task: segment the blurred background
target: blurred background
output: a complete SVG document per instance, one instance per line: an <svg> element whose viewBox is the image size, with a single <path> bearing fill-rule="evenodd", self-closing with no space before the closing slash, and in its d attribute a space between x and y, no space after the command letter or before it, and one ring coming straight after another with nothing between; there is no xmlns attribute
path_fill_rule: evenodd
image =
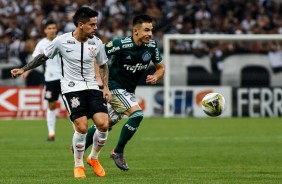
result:
<svg viewBox="0 0 282 184"><path fill-rule="evenodd" d="M51 1L43 0L0 0L0 117L40 117L44 116L46 105L42 97L42 87L44 83L43 66L33 70L26 80L11 78L10 73L11 68L23 66L30 60L33 51L38 41L44 37L43 26L45 21L51 19L57 22L58 30L58 35L74 30L75 26L72 22L72 17L77 8L84 6L88 6L99 12L97 36L104 42L117 38L131 35L132 19L135 15L145 13L150 15L154 20L154 38L158 43L162 53L164 45L163 34L227 34L231 36L237 34L282 34L282 2L278 0L154 0L147 1L141 0L58 0ZM282 84L282 59L281 40L262 41L211 41L187 40L170 40L170 60L168 66L171 71L170 79L171 83L170 99L164 99L163 90L164 81L160 80L155 88L146 86L143 78L140 82L140 86L136 92L146 116L164 116L164 101L169 100L171 116L188 117L205 117L200 108L200 101L205 93L212 92L220 92L226 97L228 107L223 116L229 117L234 116L262 117L273 116L280 116L282 112L282 93L280 88ZM60 111L59 116L66 116L65 110L62 104L58 104ZM151 73L155 70L151 66L146 73Z"/></svg>

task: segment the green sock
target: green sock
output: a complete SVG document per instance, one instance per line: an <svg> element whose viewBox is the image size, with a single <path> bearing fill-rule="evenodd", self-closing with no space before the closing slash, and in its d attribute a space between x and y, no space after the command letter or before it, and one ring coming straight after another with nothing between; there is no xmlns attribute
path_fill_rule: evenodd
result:
<svg viewBox="0 0 282 184"><path fill-rule="evenodd" d="M142 121L143 117L144 116L143 111L139 110L140 111L134 111L136 112L132 113L128 120L124 125L121 131L120 137L117 145L114 151L117 153L123 153L124 149L124 148L127 143L131 138L134 134L139 126L140 122Z"/></svg>
<svg viewBox="0 0 282 184"><path fill-rule="evenodd" d="M95 125L91 125L88 129L87 136L86 137L85 150L90 146L93 144L93 136L96 130L96 126Z"/></svg>

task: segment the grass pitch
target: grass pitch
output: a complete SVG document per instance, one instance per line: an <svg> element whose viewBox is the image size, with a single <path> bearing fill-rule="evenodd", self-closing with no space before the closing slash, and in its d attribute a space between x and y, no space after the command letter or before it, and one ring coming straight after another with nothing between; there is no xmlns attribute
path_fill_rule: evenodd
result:
<svg viewBox="0 0 282 184"><path fill-rule="evenodd" d="M29 184L82 183L140 184L222 184L261 184L282 183L282 125L281 118L239 118L179 119L145 118L137 132L125 149L125 157L130 168L128 172L120 171L109 157L109 153L116 143L122 126L125 120L116 125L109 135L108 141L100 155L100 162L106 170L106 177L100 178L94 175L91 167L85 163L87 179L73 179L73 156L69 150L73 131L72 126L67 119L58 120L56 127L56 142L47 142L47 128L45 120L0 120L0 184ZM87 149L86 156L91 151Z"/></svg>

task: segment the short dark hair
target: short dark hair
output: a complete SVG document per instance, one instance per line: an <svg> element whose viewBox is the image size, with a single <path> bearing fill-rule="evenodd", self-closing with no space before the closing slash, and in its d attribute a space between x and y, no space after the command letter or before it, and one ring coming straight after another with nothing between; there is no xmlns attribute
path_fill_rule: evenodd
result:
<svg viewBox="0 0 282 184"><path fill-rule="evenodd" d="M52 24L56 24L57 23L53 20L47 20L44 24L44 29L50 25Z"/></svg>
<svg viewBox="0 0 282 184"><path fill-rule="evenodd" d="M98 12L93 10L93 9L86 7L82 7L78 9L75 13L73 17L73 21L76 27L77 25L78 27L78 22L82 22L85 23L90 20L89 19L93 17L97 17L98 16Z"/></svg>
<svg viewBox="0 0 282 184"><path fill-rule="evenodd" d="M143 14L142 15L138 15L134 17L133 22L133 26L138 25L136 24L148 23L152 23L153 20L152 19L149 15Z"/></svg>

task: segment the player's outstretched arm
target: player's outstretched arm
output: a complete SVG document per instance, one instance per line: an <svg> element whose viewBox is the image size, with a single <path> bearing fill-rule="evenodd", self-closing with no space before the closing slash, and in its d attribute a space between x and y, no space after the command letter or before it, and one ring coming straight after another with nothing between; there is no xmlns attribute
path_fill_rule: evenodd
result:
<svg viewBox="0 0 282 184"><path fill-rule="evenodd" d="M101 65L99 69L101 78L102 79L103 87L103 96L106 100L107 99L108 104L110 102L112 97L108 87L108 81L109 71L107 63L103 64L105 65Z"/></svg>
<svg viewBox="0 0 282 184"><path fill-rule="evenodd" d="M21 76L22 79L26 79L32 70L31 70L24 72Z"/></svg>
<svg viewBox="0 0 282 184"><path fill-rule="evenodd" d="M21 68L16 68L11 70L11 73L12 77L17 77L27 71L37 67L43 64L43 63L49 58L44 55L44 54L40 54L38 55L32 60L23 67Z"/></svg>
<svg viewBox="0 0 282 184"><path fill-rule="evenodd" d="M159 79L163 77L165 70L165 68L163 62L155 64L156 70L154 74L152 75L147 75L146 82L148 84L156 84Z"/></svg>

